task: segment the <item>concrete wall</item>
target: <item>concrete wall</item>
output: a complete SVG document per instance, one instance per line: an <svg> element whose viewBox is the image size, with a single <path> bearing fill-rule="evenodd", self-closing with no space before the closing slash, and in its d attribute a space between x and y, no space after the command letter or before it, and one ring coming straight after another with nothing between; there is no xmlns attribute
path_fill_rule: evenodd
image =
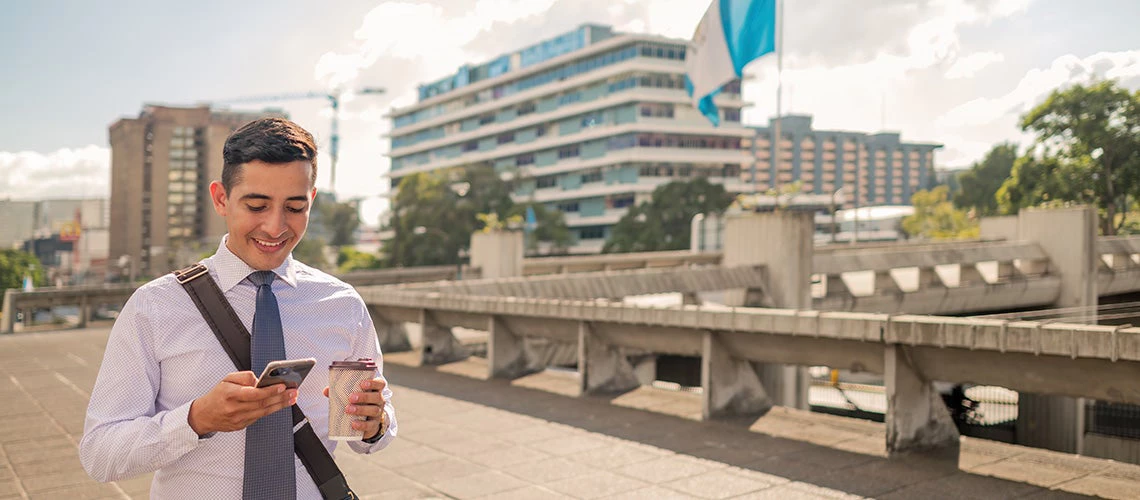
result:
<svg viewBox="0 0 1140 500"><path fill-rule="evenodd" d="M480 268L484 279L523 276L524 240L523 233L518 231L497 231L488 233L480 232L473 234L471 240L471 266Z"/></svg>
<svg viewBox="0 0 1140 500"><path fill-rule="evenodd" d="M1018 233L1019 217L1016 215L1009 216L1003 216L983 217L980 221L980 237L984 240L1004 239L1008 241L1018 240Z"/></svg>

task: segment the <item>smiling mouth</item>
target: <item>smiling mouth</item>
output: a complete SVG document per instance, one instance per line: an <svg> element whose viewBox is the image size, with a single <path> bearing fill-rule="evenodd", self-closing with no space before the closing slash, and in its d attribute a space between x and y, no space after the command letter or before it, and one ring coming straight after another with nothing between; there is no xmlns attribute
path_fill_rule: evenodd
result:
<svg viewBox="0 0 1140 500"><path fill-rule="evenodd" d="M260 247L264 250L272 252L282 248L284 244L288 239L280 240L282 241L274 242L253 238L253 241Z"/></svg>

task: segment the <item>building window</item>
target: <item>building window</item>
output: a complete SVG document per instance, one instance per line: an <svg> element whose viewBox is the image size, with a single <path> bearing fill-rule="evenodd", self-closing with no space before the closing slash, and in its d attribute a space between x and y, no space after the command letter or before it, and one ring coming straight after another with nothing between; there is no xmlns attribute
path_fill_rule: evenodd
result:
<svg viewBox="0 0 1140 500"><path fill-rule="evenodd" d="M480 116L478 121L479 125L484 125L495 122L495 114L485 114L487 115Z"/></svg>
<svg viewBox="0 0 1140 500"><path fill-rule="evenodd" d="M631 194L618 197L612 198L611 204L612 208L624 208L628 207L633 206L635 199L634 195Z"/></svg>
<svg viewBox="0 0 1140 500"><path fill-rule="evenodd" d="M566 105L577 102L581 101L581 96L580 92L575 92L571 93L565 94L559 98L558 103L559 106Z"/></svg>
<svg viewBox="0 0 1140 500"><path fill-rule="evenodd" d="M469 152L474 151L478 149L478 141L470 141L465 143L461 147L461 152Z"/></svg>
<svg viewBox="0 0 1140 500"><path fill-rule="evenodd" d="M501 145L509 143L515 141L515 135L512 131L507 133L501 134L497 137L497 144Z"/></svg>
<svg viewBox="0 0 1140 500"><path fill-rule="evenodd" d="M579 145L573 145L571 146L563 147L558 150L558 155L559 159L563 159L567 158L578 157L580 153Z"/></svg>
<svg viewBox="0 0 1140 500"><path fill-rule="evenodd" d="M565 213L575 213L579 211L579 204L576 200L572 202L562 202L557 205L557 209Z"/></svg>
<svg viewBox="0 0 1140 500"><path fill-rule="evenodd" d="M546 125L544 124L542 125L538 125L535 130L536 130L536 137L541 137L545 135L546 135L547 129Z"/></svg>
<svg viewBox="0 0 1140 500"><path fill-rule="evenodd" d="M541 189L555 187L557 184L557 176L542 176L537 178L536 179L536 188Z"/></svg>
<svg viewBox="0 0 1140 500"><path fill-rule="evenodd" d="M593 127L599 125L603 123L604 119L601 113L592 113L582 117L580 124L582 128L588 128Z"/></svg>
<svg viewBox="0 0 1140 500"><path fill-rule="evenodd" d="M517 113L519 117L521 116L535 112L536 108L535 104L532 102L526 102L528 103L523 103L519 105Z"/></svg>
<svg viewBox="0 0 1140 500"><path fill-rule="evenodd" d="M728 108L724 110L724 121L729 122L740 122L741 118L741 114L740 109Z"/></svg>
<svg viewBox="0 0 1140 500"><path fill-rule="evenodd" d="M605 230L604 226L591 226L580 229L579 234L580 239L586 240L593 239L602 239L605 235Z"/></svg>
<svg viewBox="0 0 1140 500"><path fill-rule="evenodd" d="M640 105L640 114L642 117L665 118L674 118L674 107L672 104L652 103L648 103Z"/></svg>
<svg viewBox="0 0 1140 500"><path fill-rule="evenodd" d="M516 166L530 165L535 163L535 158L533 154L524 154L516 157Z"/></svg>
<svg viewBox="0 0 1140 500"><path fill-rule="evenodd" d="M585 174L581 175L581 182L584 184L596 182L601 182L603 178L600 170L596 169Z"/></svg>

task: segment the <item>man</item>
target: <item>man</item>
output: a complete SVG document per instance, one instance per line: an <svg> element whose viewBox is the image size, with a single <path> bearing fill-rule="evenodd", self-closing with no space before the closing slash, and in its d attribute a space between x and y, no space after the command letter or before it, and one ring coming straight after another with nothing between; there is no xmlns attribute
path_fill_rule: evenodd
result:
<svg viewBox="0 0 1140 500"><path fill-rule="evenodd" d="M377 359L378 374L351 395L347 412L367 418L352 425L364 431L365 441L348 443L355 452L371 453L387 447L397 433L390 391L383 376L378 341L364 302L351 286L292 259L291 253L306 231L311 206L316 194L316 148L312 135L289 120L272 118L252 122L235 131L225 142L222 179L209 185L215 211L225 218L228 230L215 255L202 262L250 333L255 370L261 344L275 335L261 333L279 317L276 338L284 342L282 359L317 358L316 366L299 388L286 390L283 385L255 388L257 373L239 372L189 296L173 275L166 275L140 287L127 302L113 327L88 409L79 457L86 471L98 481L116 481L155 470L150 496L166 498L322 498L301 460L278 452L267 458L260 449L268 442L280 443L292 450L292 422L279 426L274 419L289 419L289 406L297 403L330 453L336 444L328 439L328 367L333 360ZM276 298L276 308L262 307L266 296ZM273 461L283 466L265 467Z"/></svg>

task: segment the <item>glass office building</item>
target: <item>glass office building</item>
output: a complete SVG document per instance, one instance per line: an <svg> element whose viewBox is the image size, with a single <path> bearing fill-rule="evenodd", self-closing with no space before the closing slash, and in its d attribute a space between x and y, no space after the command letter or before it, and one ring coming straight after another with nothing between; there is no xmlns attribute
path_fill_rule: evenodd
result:
<svg viewBox="0 0 1140 500"><path fill-rule="evenodd" d="M629 208L648 199L655 187L674 180L703 176L734 193L752 189L742 178L742 170L755 159L748 149L756 132L740 124L741 95L739 81L729 83L717 98L723 123L715 128L692 106L684 87L686 41L650 35L620 33L601 25L583 25L576 30L477 65L463 66L456 73L419 87L418 103L392 111L390 180L394 189L402 178L415 173L479 166L493 169L514 182L516 202L534 201L563 212L575 238L572 253L599 252L612 227Z"/></svg>

